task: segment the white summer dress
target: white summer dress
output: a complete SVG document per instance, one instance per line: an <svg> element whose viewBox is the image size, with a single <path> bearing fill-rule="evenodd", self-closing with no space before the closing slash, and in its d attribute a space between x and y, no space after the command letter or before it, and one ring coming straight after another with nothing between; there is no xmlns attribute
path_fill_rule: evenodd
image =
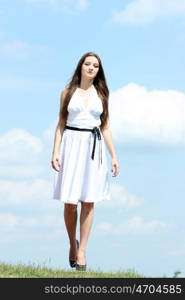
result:
<svg viewBox="0 0 185 300"><path fill-rule="evenodd" d="M94 137L91 131L80 131L65 129L63 132L62 140L60 145L59 158L60 167L59 172L54 171L54 186L53 199L59 200L65 203L74 204L78 204L79 201L88 202L99 202L103 200L110 200L110 193L109 172L107 164L106 152L104 138L101 132L101 140L96 139L96 144L94 156L94 160L91 157L93 147ZM96 89L93 84L90 94L87 107L84 106L83 100L80 94L79 88L76 89L72 96L68 105L68 117L66 123L67 126L90 129L96 127L100 128L101 123L100 116L103 111L103 107L102 102L97 93Z"/></svg>

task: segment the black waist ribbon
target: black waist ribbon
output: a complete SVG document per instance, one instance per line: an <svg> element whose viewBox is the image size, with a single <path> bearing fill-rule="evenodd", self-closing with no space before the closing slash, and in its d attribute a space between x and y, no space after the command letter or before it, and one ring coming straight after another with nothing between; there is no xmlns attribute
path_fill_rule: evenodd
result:
<svg viewBox="0 0 185 300"><path fill-rule="evenodd" d="M65 129L67 129L81 131L88 131L92 132L93 136L94 136L93 147L91 157L93 161L94 159L94 157L96 145L96 140L98 137L98 140L101 140L101 135L100 131L98 127L95 127L92 129L81 128L68 126L66 124ZM100 152L101 158L101 165L102 163L102 143L101 146L101 154Z"/></svg>

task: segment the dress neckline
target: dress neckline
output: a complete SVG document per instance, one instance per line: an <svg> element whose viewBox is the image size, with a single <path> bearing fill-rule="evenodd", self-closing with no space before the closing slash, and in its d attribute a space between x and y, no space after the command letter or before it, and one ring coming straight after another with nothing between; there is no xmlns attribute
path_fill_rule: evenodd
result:
<svg viewBox="0 0 185 300"><path fill-rule="evenodd" d="M81 103L82 106L84 111L88 111L90 107L91 97L93 92L95 88L93 84L92 86L86 90L84 90L78 87L77 87L76 91L77 89L78 93ZM86 101L87 104L85 106L85 102L84 102L82 94L80 96L80 91L85 91L85 92L89 89L89 93L87 93L87 96L86 98L84 95L84 98L88 99ZM82 92L85 95L86 93Z"/></svg>
<svg viewBox="0 0 185 300"><path fill-rule="evenodd" d="M90 91L94 89L94 85L93 84L87 89L86 90L79 87L77 87L77 89L84 92L84 93Z"/></svg>

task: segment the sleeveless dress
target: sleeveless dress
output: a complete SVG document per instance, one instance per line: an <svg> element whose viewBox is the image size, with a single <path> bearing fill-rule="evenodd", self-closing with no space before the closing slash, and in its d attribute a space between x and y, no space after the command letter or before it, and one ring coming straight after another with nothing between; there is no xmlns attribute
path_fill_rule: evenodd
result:
<svg viewBox="0 0 185 300"><path fill-rule="evenodd" d="M88 202L99 202L103 200L110 200L110 191L109 172L107 164L106 152L104 138L101 132L101 140L96 139L96 146L95 148L94 159L91 158L94 138L92 132L84 131L78 131L66 129L63 132L62 139L59 150L59 159L60 167L59 172L54 171L54 184L53 199L59 200L65 203L74 204L78 204L79 201ZM103 111L103 107L102 102L98 95L96 89L93 84L88 101L88 106L85 107L78 87L75 91L72 96L68 105L68 117L66 123L67 126L90 129L96 127L100 128L101 123L100 116Z"/></svg>

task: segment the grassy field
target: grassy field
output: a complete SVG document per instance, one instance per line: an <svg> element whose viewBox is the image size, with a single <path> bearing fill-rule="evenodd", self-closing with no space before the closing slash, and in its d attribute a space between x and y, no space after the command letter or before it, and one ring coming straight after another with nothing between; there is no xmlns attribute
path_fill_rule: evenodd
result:
<svg viewBox="0 0 185 300"><path fill-rule="evenodd" d="M133 270L120 270L117 272L103 272L100 270L93 270L87 269L87 271L83 272L72 270L54 269L34 264L26 265L19 263L15 265L0 262L0 278L55 278L145 278L144 274L139 274Z"/></svg>

